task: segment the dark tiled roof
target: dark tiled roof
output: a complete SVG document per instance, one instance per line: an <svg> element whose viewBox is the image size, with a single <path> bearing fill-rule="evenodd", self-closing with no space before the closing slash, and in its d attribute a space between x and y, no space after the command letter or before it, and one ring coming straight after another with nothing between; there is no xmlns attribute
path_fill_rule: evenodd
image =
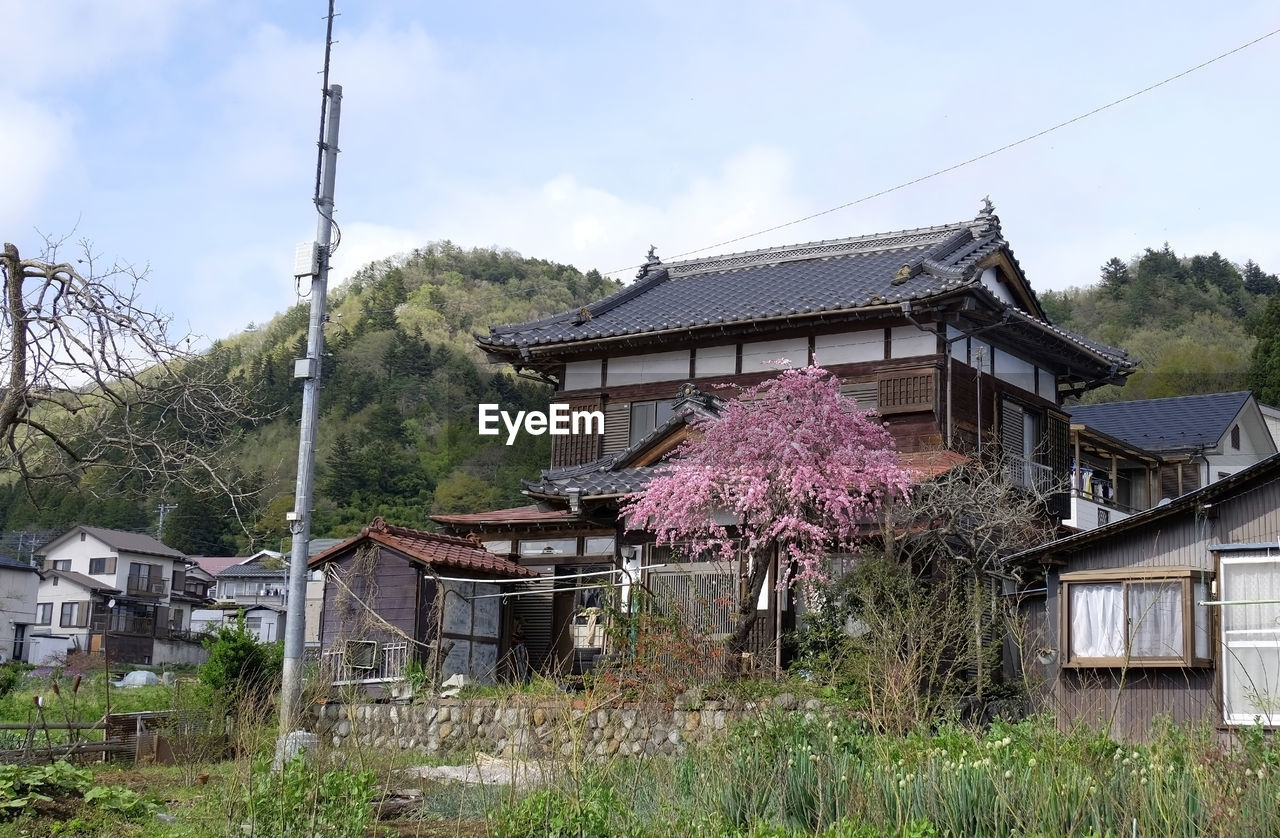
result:
<svg viewBox="0 0 1280 838"><path fill-rule="evenodd" d="M668 264L654 263L627 289L588 306L580 309L529 323L494 328L478 340L483 347L523 347L639 334L670 329L686 329L770 318L847 310L927 298L974 283L978 278L977 263L1006 246L995 216L980 216L977 220L925 228L792 246ZM905 265L911 276L901 281L894 279Z"/></svg>
<svg viewBox="0 0 1280 838"><path fill-rule="evenodd" d="M1200 451L1216 446L1251 396L1248 390L1227 393L1198 395L1084 405L1071 409L1072 422L1086 425L1141 449L1161 453Z"/></svg>
<svg viewBox="0 0 1280 838"><path fill-rule="evenodd" d="M44 570L43 577L57 577L78 585L92 592L113 593L122 593L119 589L86 575L77 572L56 570Z"/></svg>
<svg viewBox="0 0 1280 838"><path fill-rule="evenodd" d="M736 324L826 316L860 316L872 313L893 314L906 302L940 301L970 293L980 296L985 312L969 312L975 323L990 325L1003 321L1004 332L1017 344L1063 354L1065 361L1089 380L1117 383L1136 366L1125 352L1049 324L1029 287L1028 312L1009 304L982 285L982 266L991 255L1002 252L1020 273L1017 261L1002 234L999 220L989 205L972 220L925 228L790 246L668 264L650 260L630 287L588 306L529 323L491 327L489 335L476 337L479 345L494 356L522 366L540 352L548 356L589 341L645 336L649 340L668 331L686 336L704 329L719 336Z"/></svg>
<svg viewBox="0 0 1280 838"><path fill-rule="evenodd" d="M254 563L233 565L216 574L216 579L224 579L242 577L286 577L289 571L287 566L271 568L256 562Z"/></svg>
<svg viewBox="0 0 1280 838"><path fill-rule="evenodd" d="M117 552L126 552L145 555L150 555L179 560L187 560L186 554L168 546L146 534L130 532L80 525L70 532L84 532L101 541ZM53 540L59 541L66 537L69 533Z"/></svg>
<svg viewBox="0 0 1280 838"><path fill-rule="evenodd" d="M579 490L583 499L617 496L642 491L654 474L654 467L613 468L613 456L584 466L562 469L546 470L539 481L524 481L528 494L546 497L569 497L571 490Z"/></svg>
<svg viewBox="0 0 1280 838"><path fill-rule="evenodd" d="M336 558L362 541L369 541L392 549L410 558L439 569L451 569L489 577L517 578L536 577L537 573L486 551L473 540L443 535L389 525L379 516L357 536L342 542L309 559L309 566L314 568Z"/></svg>
<svg viewBox="0 0 1280 838"><path fill-rule="evenodd" d="M25 562L6 556L0 555L0 568L23 570L38 572L38 568Z"/></svg>

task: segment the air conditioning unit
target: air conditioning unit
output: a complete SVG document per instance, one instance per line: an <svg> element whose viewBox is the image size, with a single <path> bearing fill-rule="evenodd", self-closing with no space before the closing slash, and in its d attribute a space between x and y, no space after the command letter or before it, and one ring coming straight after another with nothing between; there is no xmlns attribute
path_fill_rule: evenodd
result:
<svg viewBox="0 0 1280 838"><path fill-rule="evenodd" d="M376 667L376 661L379 644L375 641L346 641L344 651L344 662L349 668L366 669L372 669Z"/></svg>

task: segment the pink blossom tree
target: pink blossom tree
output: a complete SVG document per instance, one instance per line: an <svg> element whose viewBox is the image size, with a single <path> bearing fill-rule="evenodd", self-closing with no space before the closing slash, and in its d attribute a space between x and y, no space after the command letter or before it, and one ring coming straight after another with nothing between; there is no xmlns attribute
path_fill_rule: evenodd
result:
<svg viewBox="0 0 1280 838"><path fill-rule="evenodd" d="M908 496L910 473L899 464L894 440L875 414L862 411L840 393L838 379L824 368L788 369L730 400L716 419L699 421L696 433L683 443L642 493L628 497L621 508L629 529L653 532L659 545L683 545L694 555L729 562L739 560L738 545L743 545L740 594L735 625L726 645L733 658L743 651L757 614L756 605L776 551L780 588L819 580L825 575L824 558L833 551L854 551L861 530L875 522L885 501Z"/></svg>

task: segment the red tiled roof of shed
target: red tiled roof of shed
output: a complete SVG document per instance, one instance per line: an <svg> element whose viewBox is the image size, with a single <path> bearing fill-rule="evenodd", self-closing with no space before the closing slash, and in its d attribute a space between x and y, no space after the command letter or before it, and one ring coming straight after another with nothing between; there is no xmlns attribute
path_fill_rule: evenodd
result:
<svg viewBox="0 0 1280 838"><path fill-rule="evenodd" d="M309 566L316 567L335 558L361 540L367 540L394 550L410 558L437 568L447 568L506 578L537 577L537 573L487 551L472 539L447 536L387 524L383 518L378 517L359 534L314 556L309 560Z"/></svg>

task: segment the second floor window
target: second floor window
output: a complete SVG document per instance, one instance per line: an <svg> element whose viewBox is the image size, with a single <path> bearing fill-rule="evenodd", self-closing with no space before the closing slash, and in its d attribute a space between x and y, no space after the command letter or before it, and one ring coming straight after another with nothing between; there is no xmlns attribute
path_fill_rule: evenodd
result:
<svg viewBox="0 0 1280 838"><path fill-rule="evenodd" d="M114 574L116 571L116 557L101 557L99 558L90 558L89 563L89 571L90 575L103 575Z"/></svg>
<svg viewBox="0 0 1280 838"><path fill-rule="evenodd" d="M635 402L631 403L629 445L634 445L645 437L656 428L669 420L673 414L674 400L653 400Z"/></svg>
<svg viewBox="0 0 1280 838"><path fill-rule="evenodd" d="M71 559L65 559L63 560L54 560L52 563L52 569L60 571L71 571Z"/></svg>

